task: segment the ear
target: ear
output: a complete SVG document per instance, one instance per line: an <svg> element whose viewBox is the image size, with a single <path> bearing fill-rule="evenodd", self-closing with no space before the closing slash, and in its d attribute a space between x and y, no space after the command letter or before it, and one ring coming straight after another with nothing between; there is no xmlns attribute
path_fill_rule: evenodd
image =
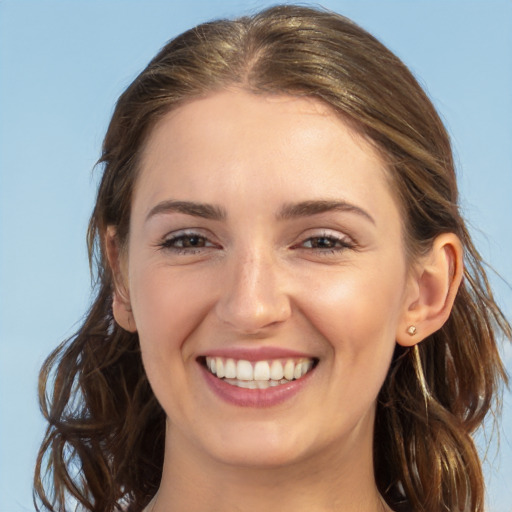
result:
<svg viewBox="0 0 512 512"><path fill-rule="evenodd" d="M113 294L113 315L116 322L125 330L131 332L136 332L136 327L131 306L128 287L126 285L126 274L125 263L115 227L108 225L105 237L105 245L108 262L112 273L114 289Z"/></svg>
<svg viewBox="0 0 512 512"><path fill-rule="evenodd" d="M431 249L427 255L422 257L412 272L404 306L404 310L397 328L396 339L398 344L405 346L413 346L441 328L449 317L463 274L463 250L459 239L454 233L444 233L435 239Z"/></svg>

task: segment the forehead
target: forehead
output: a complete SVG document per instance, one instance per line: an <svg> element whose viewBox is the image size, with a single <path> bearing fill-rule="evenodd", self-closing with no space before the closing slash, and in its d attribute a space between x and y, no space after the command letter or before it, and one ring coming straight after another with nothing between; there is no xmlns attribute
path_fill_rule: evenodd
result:
<svg viewBox="0 0 512 512"><path fill-rule="evenodd" d="M140 203L142 197L148 208L151 203L169 198L188 199L213 203L245 195L250 203L251 198L277 199L285 194L298 200L343 198L384 207L395 206L390 194L386 168L377 150L328 106L319 100L285 95L255 95L241 90L219 92L185 104L164 116L152 131L143 153L140 178L136 188L135 200Z"/></svg>
<svg viewBox="0 0 512 512"><path fill-rule="evenodd" d="M368 146L363 149L376 157L377 151L358 132L355 123L344 119L330 106L317 98L279 94L257 94L238 89L228 89L180 104L157 122L150 135L143 151L143 160L150 158L159 145L165 140L165 144L174 143L181 145L194 141L193 133L200 137L204 133L215 134L218 138L248 133L257 143L257 136L286 127L286 133L299 135L299 131L310 137L318 132L317 128L319 124L328 125L336 132L344 131L344 135L351 137L353 144ZM303 129L305 124L311 125L307 134ZM173 142L168 136L172 134Z"/></svg>

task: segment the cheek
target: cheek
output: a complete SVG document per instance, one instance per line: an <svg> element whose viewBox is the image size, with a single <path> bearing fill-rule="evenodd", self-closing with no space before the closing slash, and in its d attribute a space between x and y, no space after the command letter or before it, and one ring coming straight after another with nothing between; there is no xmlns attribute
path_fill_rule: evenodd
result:
<svg viewBox="0 0 512 512"><path fill-rule="evenodd" d="M200 281L192 278L186 272L174 271L170 268L156 267L134 275L132 281L131 294L133 311L142 349L147 357L166 358L168 354L176 350L181 350L184 341L197 326L200 320L208 310L207 294L200 292Z"/></svg>
<svg viewBox="0 0 512 512"><path fill-rule="evenodd" d="M179 418L188 407L183 398L188 396L191 384L188 370L191 364L195 364L186 341L193 333L208 309L205 300L205 294L198 293L199 283L179 272L174 272L169 268L160 267L135 274L132 280L132 306L140 342L142 358L146 374L155 395L170 418Z"/></svg>
<svg viewBox="0 0 512 512"><path fill-rule="evenodd" d="M353 428L361 418L366 418L369 411L373 409L376 399L388 372L396 343L395 338L397 321L401 304L399 299L401 282L398 276L380 271L359 274L354 272L341 279L329 279L310 290L308 297L310 307L308 320L327 342L331 355L325 359L328 381L326 385L328 390L322 398L328 408L336 412L337 421L344 423L349 422Z"/></svg>
<svg viewBox="0 0 512 512"><path fill-rule="evenodd" d="M333 273L320 279L317 274L314 287L309 285L307 294L304 298L308 305L302 307L308 310L309 320L330 344L333 351L343 354L344 364L357 362L360 358L369 363L389 358L394 348L396 330L402 307L402 292L404 284L403 276L389 267L387 272L383 271L381 266L375 266L375 270L352 269L346 272Z"/></svg>

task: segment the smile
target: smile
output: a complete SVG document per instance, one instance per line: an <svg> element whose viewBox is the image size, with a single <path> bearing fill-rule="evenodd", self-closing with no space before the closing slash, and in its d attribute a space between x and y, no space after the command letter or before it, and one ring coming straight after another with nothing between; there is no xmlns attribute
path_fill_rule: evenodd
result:
<svg viewBox="0 0 512 512"><path fill-rule="evenodd" d="M315 360L310 358L298 358L252 361L242 359L238 360L232 358L214 357L205 357L206 366L210 373L230 385L248 389L265 389L282 385L289 383L302 377L312 370L315 365Z"/></svg>

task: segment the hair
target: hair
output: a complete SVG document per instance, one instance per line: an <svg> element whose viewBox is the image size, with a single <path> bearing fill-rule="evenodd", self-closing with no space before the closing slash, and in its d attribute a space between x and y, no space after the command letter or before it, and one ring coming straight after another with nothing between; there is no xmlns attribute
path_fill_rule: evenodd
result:
<svg viewBox="0 0 512 512"><path fill-rule="evenodd" d="M64 512L69 496L90 512L140 511L157 491L163 470L165 415L153 394L143 369L137 333L128 333L116 324L112 314L113 274L106 259L105 234L108 226L115 226L120 245L126 241L129 231L131 202L142 152L157 120L184 103L230 87L264 95L281 94L315 98L328 105L378 149L387 165L393 191L402 211L407 252L412 259L427 250L438 235L448 232L457 234L464 248L465 275L446 325L411 350L398 347L378 398L374 437L374 470L379 491L392 509L423 511L482 511L484 506L484 486L481 464L471 436L499 397L500 383L508 380L496 346L500 337L511 338L510 326L494 301L481 258L473 244L459 210L456 179L449 137L431 102L406 66L377 40L348 19L331 12L289 5L273 7L251 16L204 23L169 41L119 98L104 141L101 159L103 173L88 231L89 261L96 273L96 297L79 331L51 354L41 370L39 392L42 411L49 425L37 459L34 493L35 506Z"/></svg>

